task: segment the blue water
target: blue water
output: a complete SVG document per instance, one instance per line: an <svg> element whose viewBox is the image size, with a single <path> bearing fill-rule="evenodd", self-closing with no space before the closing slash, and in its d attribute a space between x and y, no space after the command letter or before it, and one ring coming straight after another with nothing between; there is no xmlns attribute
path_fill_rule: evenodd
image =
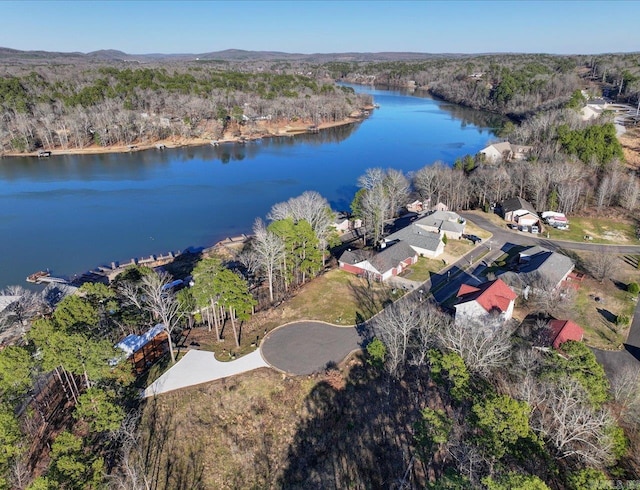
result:
<svg viewBox="0 0 640 490"><path fill-rule="evenodd" d="M369 167L397 168L409 173L439 159L450 164L458 157L475 153L494 137L490 127L499 122L488 115L424 97L418 97L399 92L357 87L358 91L371 93L379 107L362 123L322 131L318 134L269 139L245 145L232 144L118 154L57 156L48 159L8 158L0 159L0 288L10 284L24 284L25 276L37 270L48 268L58 275L72 275L112 261L127 261L134 257L210 245L223 238L250 231L256 217L265 217L272 205L308 190L316 190L328 199L335 210L347 210L356 190L357 178Z"/></svg>

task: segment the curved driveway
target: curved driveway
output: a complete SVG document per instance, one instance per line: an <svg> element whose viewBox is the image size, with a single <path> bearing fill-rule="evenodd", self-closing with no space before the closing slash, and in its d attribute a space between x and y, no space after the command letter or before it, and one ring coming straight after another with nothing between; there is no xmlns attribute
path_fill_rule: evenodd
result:
<svg viewBox="0 0 640 490"><path fill-rule="evenodd" d="M349 353L362 348L362 340L355 327L336 327L324 322L312 321L301 321L291 323L275 329L264 338L261 347L262 356L269 365L281 371L297 375L306 375L321 371L330 363L340 363Z"/></svg>

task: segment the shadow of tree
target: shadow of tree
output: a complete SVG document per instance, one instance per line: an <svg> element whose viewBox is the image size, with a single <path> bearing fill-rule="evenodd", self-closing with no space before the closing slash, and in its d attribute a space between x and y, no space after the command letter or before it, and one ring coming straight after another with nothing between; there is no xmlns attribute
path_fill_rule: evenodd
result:
<svg viewBox="0 0 640 490"><path fill-rule="evenodd" d="M178 438L176 433L177 425L170 407L162 406L155 398L150 400L141 424L145 427L142 432L146 436L141 440L144 472L152 483L151 490L193 490L204 489L203 479L204 471L202 456L204 448L200 446L198 442L193 440L185 440Z"/></svg>
<svg viewBox="0 0 640 490"><path fill-rule="evenodd" d="M413 425L419 416L419 410L436 397L427 395L421 382L392 379L364 363L352 368L344 389L335 389L326 382L319 382L305 399L304 410L306 415L300 424L288 451L287 464L278 483L280 488L297 489L390 488L395 486L409 470L408 480L421 479L420 467L412 464Z"/></svg>
<svg viewBox="0 0 640 490"><path fill-rule="evenodd" d="M597 308L598 313L607 321L613 323L614 325L617 319L617 315L614 314L608 310L603 308Z"/></svg>

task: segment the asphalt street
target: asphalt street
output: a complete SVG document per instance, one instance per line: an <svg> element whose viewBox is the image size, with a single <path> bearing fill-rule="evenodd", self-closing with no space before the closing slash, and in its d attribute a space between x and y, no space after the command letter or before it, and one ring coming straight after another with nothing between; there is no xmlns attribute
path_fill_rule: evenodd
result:
<svg viewBox="0 0 640 490"><path fill-rule="evenodd" d="M261 345L262 356L269 365L279 370L290 374L301 375L306 375L322 371L330 364L339 364L349 353L362 348L362 340L355 327L337 327L324 322L312 321L302 321L285 325L274 330L265 337Z"/></svg>

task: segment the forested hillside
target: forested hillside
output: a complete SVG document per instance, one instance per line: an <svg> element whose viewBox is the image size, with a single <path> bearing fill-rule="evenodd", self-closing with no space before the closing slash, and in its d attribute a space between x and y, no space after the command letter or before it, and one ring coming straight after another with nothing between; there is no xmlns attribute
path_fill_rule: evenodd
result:
<svg viewBox="0 0 640 490"><path fill-rule="evenodd" d="M247 125L249 133L257 121L290 122L300 120L310 124L341 121L368 102L368 97L355 95L352 89L335 87L331 80L318 80L306 75L284 73L280 70L269 72L236 71L230 68L207 64L174 65L150 67L124 65L115 66L89 65L55 65L20 67L4 67L0 85L0 104L4 123L0 128L0 141L4 151L31 151L38 148L53 149L83 148L89 145L107 146L159 141L168 138L199 138L220 139L225 129L232 125Z"/></svg>
<svg viewBox="0 0 640 490"><path fill-rule="evenodd" d="M640 90L640 68L637 55L567 56L509 54L499 54L412 62L404 61L389 61L377 63L356 63L334 62L326 65L333 77L360 83L373 83L401 87L410 87L427 90L433 94L451 102L500 113L519 119L525 118L535 113L564 105L575 90L584 89L593 90L593 95L601 95L603 86L607 95L618 97L623 101L637 101Z"/></svg>
<svg viewBox="0 0 640 490"><path fill-rule="evenodd" d="M576 90L585 89L596 95L604 93L621 101L636 103L640 89L640 69L635 55L579 56L524 55L414 55L415 62L408 53L382 53L368 61L366 56L349 55L341 57L355 61L329 61L318 55L284 57L277 53L228 53L221 59L154 58L147 62L118 59L125 54L102 51L85 55L75 53L46 57L46 53L8 53L0 63L0 106L3 123L0 127L0 150L18 152L58 148L65 149L153 142L168 138L200 138L219 139L230 125L268 120L286 123L299 120L311 125L340 121L370 102L366 97L354 95L351 90L334 86L335 80L428 90L432 94L455 103L506 115L521 121L541 112L562 107L568 103ZM260 133L255 126L242 134Z"/></svg>

